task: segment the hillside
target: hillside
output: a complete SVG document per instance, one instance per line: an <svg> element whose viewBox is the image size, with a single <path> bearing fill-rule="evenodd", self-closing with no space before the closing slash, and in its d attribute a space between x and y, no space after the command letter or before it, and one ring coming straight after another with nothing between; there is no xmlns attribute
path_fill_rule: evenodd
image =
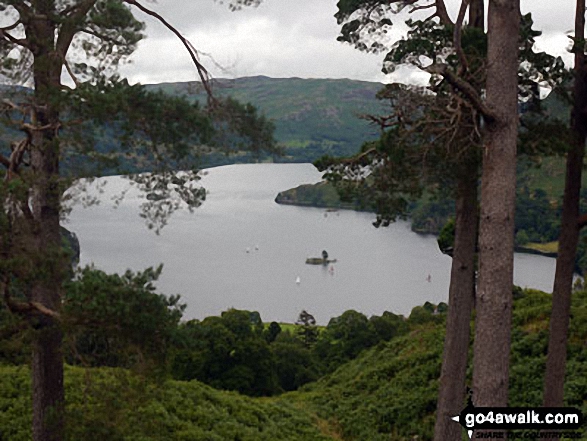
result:
<svg viewBox="0 0 587 441"><path fill-rule="evenodd" d="M261 76L233 79L220 79L214 80L213 92L219 97L230 96L244 103L251 103L275 124L275 138L285 149L285 155L275 159L280 162L312 162L324 155L343 156L352 154L358 150L364 141L376 138L378 134L377 129L369 125L366 121L359 118L360 114L384 112L385 107L374 97L382 86L380 83L341 79L272 78ZM169 94L185 96L189 100L205 101L205 95L199 83L188 82L145 85L148 90L160 90ZM215 152L201 158L201 167L209 167L233 163L252 162L251 154L241 153L227 156L222 152ZM114 144L112 136L107 127L104 133L97 136L97 151L112 149ZM10 141L18 132L5 129L0 139ZM2 93L27 93L27 88L13 88ZM4 149L0 148L0 152L8 153Z"/></svg>
<svg viewBox="0 0 587 441"><path fill-rule="evenodd" d="M262 76L215 80L213 91L220 96L231 96L242 102L250 102L275 123L275 138L286 147L286 155L278 161L312 162L325 154L337 156L348 155L356 152L364 141L376 138L378 133L376 128L369 126L367 122L358 118L359 114L380 113L386 109L374 96L383 85L379 83L342 79L271 78ZM202 100L204 95L197 83L161 83L147 87L173 94L184 95L190 99Z"/></svg>
<svg viewBox="0 0 587 441"><path fill-rule="evenodd" d="M438 323L431 316L430 321L422 323L407 335L395 338L361 354L358 358L342 366L335 372L283 398L286 402L293 401L312 411L338 429L343 440L389 441L428 440L432 438L444 333L444 322ZM513 335L509 406L540 406L542 395L542 381L547 343L550 306L550 296L541 292L530 290L516 292L513 314ZM587 411L587 348L584 343L587 336L587 292L575 293L573 300L569 356L565 389L566 405L581 409L584 415ZM587 433L583 433L582 439L587 439Z"/></svg>
<svg viewBox="0 0 587 441"><path fill-rule="evenodd" d="M277 403L241 396L236 393L219 391L197 382L159 381L142 377L120 369L99 368L86 370L79 368L68 367L65 371L67 440L150 441L172 441L176 440L211 441L239 440L244 441L271 441L275 440L298 441L325 441L331 438L321 433L316 419L303 410L284 402ZM30 441L31 414L30 391L30 375L28 367L0 367L0 439L8 441Z"/></svg>
<svg viewBox="0 0 587 441"><path fill-rule="evenodd" d="M300 390L269 398L253 398L214 389L197 381L181 381L165 380L159 376L145 376L122 369L67 367L65 374L67 401L68 440L92 439L141 441L209 440L214 441L237 440L243 441L284 440L406 441L431 439L434 421L445 324L443 314L431 314L422 307L415 307L408 320L409 330L360 353L357 358L342 365L332 373L304 386ZM539 291L516 289L514 293L512 357L509 406L540 406L551 297ZM30 383L28 367L0 366L0 440L23 441L30 439ZM568 372L565 387L566 406L576 407L587 413L587 292L575 292L573 299L569 344ZM587 439L586 432L579 439Z"/></svg>

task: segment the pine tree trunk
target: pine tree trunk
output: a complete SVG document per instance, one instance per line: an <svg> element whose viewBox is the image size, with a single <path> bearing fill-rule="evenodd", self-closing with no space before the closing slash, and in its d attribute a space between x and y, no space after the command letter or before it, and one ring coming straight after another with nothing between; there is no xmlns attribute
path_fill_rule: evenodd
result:
<svg viewBox="0 0 587 441"><path fill-rule="evenodd" d="M40 132L35 135L38 140L31 153L31 163L35 181L32 190L32 210L35 226L35 246L38 260L37 273L31 292L31 299L56 312L60 312L61 290L64 278L64 256L61 248L60 225L60 198L58 162L58 141L52 137L50 132ZM36 330L34 334L32 364L33 441L58 441L63 439L63 417L64 399L63 376L62 335L60 324L52 317L44 316L35 320ZM40 114L40 123L47 115Z"/></svg>
<svg viewBox="0 0 587 441"><path fill-rule="evenodd" d="M61 90L60 80L62 61L54 50L55 24L49 17L54 7L51 1L37 5L40 16L27 30L29 39L35 42L33 54L33 65L35 110L32 124L37 127L32 131L31 166L33 178L31 200L32 212L34 219L34 235L37 264L37 273L31 291L32 300L55 312L60 312L62 284L64 280L66 263L61 247L60 224L60 209L61 191L59 183L59 142L57 136L59 124L59 113L55 99L56 92ZM32 379L33 441L61 441L64 436L64 425L63 421L64 401L62 334L60 324L53 317L46 316L36 319L31 370Z"/></svg>
<svg viewBox="0 0 587 441"><path fill-rule="evenodd" d="M475 326L473 388L473 402L475 406L507 406L508 395L513 276L514 224L516 177L516 152L518 123L517 96L518 48L520 17L519 0L490 0L488 14L488 39L486 103L496 117L486 122L483 152L479 246L479 278L476 302L477 316Z"/></svg>
<svg viewBox="0 0 587 441"><path fill-rule="evenodd" d="M571 148L567 155L565 185L558 253L553 290L548 351L544 384L544 398L543 403L545 407L559 407L563 405L568 333L574 268L580 229L579 222L579 209L583 162L587 132L587 70L583 48L579 47L575 55L574 102L571 119L571 129L573 133ZM575 38L581 41L584 37L585 15L585 0L577 0L575 31Z"/></svg>
<svg viewBox="0 0 587 441"><path fill-rule="evenodd" d="M474 305L476 263L475 259L478 233L478 186L479 162L472 159L465 164L458 182L456 205L455 238L449 292L449 305L443 354L443 360L439 384L439 394L434 434L434 441L460 441L462 428L450 418L459 414L463 407L466 393L466 373L468 361L471 316ZM469 6L469 26L484 30L484 0L472 0Z"/></svg>
<svg viewBox="0 0 587 441"><path fill-rule="evenodd" d="M56 324L47 324L44 328L40 329L34 341L32 367L33 409L33 441L59 441L63 439L64 424L63 423L64 401L63 370L63 360L61 348L62 344L62 332Z"/></svg>
<svg viewBox="0 0 587 441"><path fill-rule="evenodd" d="M438 400L434 437L434 441L460 441L462 428L450 418L460 413L463 407L466 390L466 373L470 336L470 325L475 293L475 258L478 226L477 195L478 164L472 160L468 167L468 173L461 178L458 184L456 205L455 238L449 292L448 313Z"/></svg>

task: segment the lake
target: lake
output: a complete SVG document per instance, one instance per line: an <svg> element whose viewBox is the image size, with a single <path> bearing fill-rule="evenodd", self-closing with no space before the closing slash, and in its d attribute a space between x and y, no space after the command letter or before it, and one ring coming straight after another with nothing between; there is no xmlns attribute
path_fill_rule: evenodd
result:
<svg viewBox="0 0 587 441"><path fill-rule="evenodd" d="M159 292L166 294L180 294L187 307L184 318L203 318L233 308L259 311L264 321L294 322L304 308L321 324L351 308L368 315L379 315L386 310L407 315L413 307L428 301L435 303L447 301L451 258L440 253L434 236L412 233L408 222L398 222L384 229L372 227L373 214L350 211L327 212L323 209L280 205L273 202L278 192L303 184L321 181L321 173L310 164L244 164L207 169L200 183L208 190L207 201L192 213L186 209L176 212L158 236L147 228L137 209L143 199L131 190L117 209L109 199L128 186L128 181L119 177L100 178L97 183L106 183L99 204L84 208L76 205L64 226L77 234L81 245L81 265L92 264L106 272L123 272L129 268L136 271L163 263L165 268L157 284ZM515 254L515 284L551 291L556 259L528 254ZM337 262L328 267L304 264L307 257L320 257L324 249Z"/></svg>

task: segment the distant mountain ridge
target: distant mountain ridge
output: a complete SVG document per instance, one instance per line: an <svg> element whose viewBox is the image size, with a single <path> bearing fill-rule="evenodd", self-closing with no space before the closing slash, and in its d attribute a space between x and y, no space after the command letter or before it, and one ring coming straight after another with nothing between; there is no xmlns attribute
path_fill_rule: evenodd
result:
<svg viewBox="0 0 587 441"><path fill-rule="evenodd" d="M384 85L380 83L345 79L272 78L264 76L253 76L233 79L214 79L213 84L214 93L221 97L230 96L244 103L250 103L275 124L275 139L285 147L285 155L274 159L278 162L312 162L326 154L333 156L346 156L357 153L364 141L378 139L379 130L358 116L365 114L378 114L386 111L385 104L376 99L376 94ZM144 85L149 91L160 90L168 94L185 96L189 100L204 101L206 97L200 82L176 82ZM222 151L200 156L200 167L209 167L233 163L251 162L255 159L247 152L226 156ZM0 138L6 147L18 132L9 128L3 128ZM112 143L107 133L105 137L97 136L97 150L102 151ZM31 89L12 86L1 86L11 93L26 93Z"/></svg>
<svg viewBox="0 0 587 441"><path fill-rule="evenodd" d="M216 79L213 83L213 91L220 96L230 96L242 102L250 102L276 124L275 138L286 147L286 154L279 162L311 162L326 154L337 156L345 156L357 152L364 141L375 139L380 135L377 129L358 117L363 114L378 114L386 111L385 104L376 99L376 94L384 85L380 83L345 79L272 78L264 76L255 76L232 79ZM150 89L159 90L171 94L185 95L188 99L203 100L204 94L199 83L192 82L149 84Z"/></svg>
<svg viewBox="0 0 587 441"><path fill-rule="evenodd" d="M366 114L384 114L390 112L385 103L377 100L376 93L383 87L383 83L344 79L271 78L266 76L253 76L233 79L213 79L213 91L219 96L230 96L244 103L250 102L276 124L275 137L285 148L285 156L274 159L278 162L312 162L326 154L333 156L348 156L357 152L365 141L374 140L379 137L379 129L359 117ZM205 94L200 82L171 82L145 85L150 90L159 90L174 95L182 95L191 100L205 101ZM202 168L232 163L250 162L253 158L248 154L226 156L219 152L202 158ZM552 93L543 101L543 105L551 116L564 121L568 120L569 105ZM5 128L0 137L7 146L16 132ZM2 92L23 93L30 89L14 86L2 86Z"/></svg>

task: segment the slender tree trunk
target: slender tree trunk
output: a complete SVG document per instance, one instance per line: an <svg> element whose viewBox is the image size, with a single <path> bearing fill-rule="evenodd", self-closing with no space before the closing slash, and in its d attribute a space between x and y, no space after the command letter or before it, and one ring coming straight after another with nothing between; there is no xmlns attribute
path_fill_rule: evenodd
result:
<svg viewBox="0 0 587 441"><path fill-rule="evenodd" d="M456 206L455 237L449 292L448 313L442 366L434 437L434 441L461 441L461 426L450 419L462 411L466 390L466 373L470 336L470 325L475 293L475 258L478 226L477 189L478 165L475 161L470 161L468 168L468 174L463 176L458 183Z"/></svg>
<svg viewBox="0 0 587 441"><path fill-rule="evenodd" d="M479 280L476 301L477 316L475 326L473 388L473 402L475 406L507 406L508 397L513 271L515 191L516 187L516 151L518 124L517 96L518 45L520 18L519 0L490 0L488 16L488 41L486 103L496 116L487 122L483 150L479 246Z"/></svg>
<svg viewBox="0 0 587 441"><path fill-rule="evenodd" d="M484 0L471 0L469 8L469 26L479 29L485 30L485 22L484 24L485 19L484 8Z"/></svg>
<svg viewBox="0 0 587 441"><path fill-rule="evenodd" d="M62 342L62 334L58 326L54 324L47 324L39 332L34 341L32 367L33 407L33 441L57 441L63 439L63 422L64 400L63 375L63 360L61 348Z"/></svg>
<svg viewBox="0 0 587 441"><path fill-rule="evenodd" d="M544 384L544 398L543 403L545 407L558 407L563 405L568 333L574 268L580 229L579 222L579 209L583 162L587 132L587 68L585 64L585 54L582 46L576 48L575 62L574 103L571 116L572 144L567 155L565 185L558 253L553 290L548 351ZM579 41L584 40L585 14L585 0L577 0L575 28L575 38Z"/></svg>
<svg viewBox="0 0 587 441"><path fill-rule="evenodd" d="M59 191L57 184L58 173L57 162L56 141L39 134L40 147L33 150L31 164L36 177L33 188L32 209L35 225L35 245L38 262L36 279L31 292L31 299L54 311L59 312L61 300L61 286L63 281L61 241L59 227ZM32 377L33 411L33 441L57 441L62 440L64 399L62 340L60 324L50 317L43 316L36 319L34 336L31 373Z"/></svg>
<svg viewBox="0 0 587 441"><path fill-rule="evenodd" d="M35 43L33 54L34 59L33 70L35 90L35 107L32 132L31 165L33 179L31 199L37 264L37 272L31 291L31 299L56 312L60 310L62 285L65 275L65 260L61 249L60 224L59 148L57 134L60 117L54 95L60 90L61 61L54 50L55 24L49 19L41 18L52 14L54 6L51 1L38 5L40 15L29 29L29 39ZM64 401L62 335L60 325L53 317L43 316L36 319L31 369L33 414L33 441L59 441L63 439L64 426L63 421Z"/></svg>
<svg viewBox="0 0 587 441"><path fill-rule="evenodd" d="M61 287L64 279L63 262L59 224L59 214L60 192L58 186L58 153L57 142L40 134L41 142L39 148L35 145L31 155L31 163L36 178L33 186L32 209L35 226L35 245L38 260L37 274L31 293L31 299L56 312L60 312L61 294ZM60 325L53 317L44 316L36 319L33 346L32 372L33 412L33 441L57 441L62 439L63 425L63 406L64 400L63 375L62 336Z"/></svg>
<svg viewBox="0 0 587 441"><path fill-rule="evenodd" d="M478 186L479 165L478 161L471 159L466 164L459 178L457 192L455 228L455 239L450 281L448 313L438 400L434 436L434 441L461 441L461 427L451 419L462 410L466 392L466 373L468 361L471 316L474 304L476 264L475 260L478 230ZM484 0L472 0L469 11L469 26L484 30Z"/></svg>

